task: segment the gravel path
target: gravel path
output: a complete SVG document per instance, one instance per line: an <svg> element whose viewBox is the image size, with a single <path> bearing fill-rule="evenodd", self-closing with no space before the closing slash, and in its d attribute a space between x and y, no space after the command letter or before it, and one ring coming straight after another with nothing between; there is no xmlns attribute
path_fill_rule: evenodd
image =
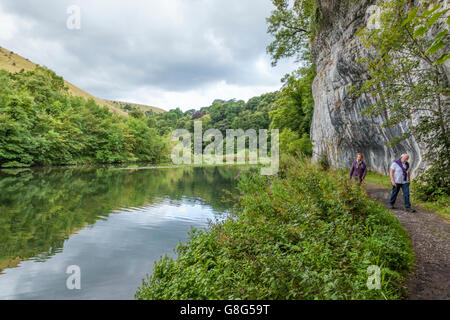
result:
<svg viewBox="0 0 450 320"><path fill-rule="evenodd" d="M413 213L409 213L403 210L403 194L400 192L397 199L396 206L399 209L390 210L400 221L404 228L409 234L416 257L416 264L414 272L407 281L407 286L409 293L409 299L418 300L427 300L431 299L442 300L450 300L450 221L433 212L423 210L413 205L417 212ZM376 184L366 183L365 187L367 192L370 197L380 201L389 209L390 190L384 187Z"/></svg>

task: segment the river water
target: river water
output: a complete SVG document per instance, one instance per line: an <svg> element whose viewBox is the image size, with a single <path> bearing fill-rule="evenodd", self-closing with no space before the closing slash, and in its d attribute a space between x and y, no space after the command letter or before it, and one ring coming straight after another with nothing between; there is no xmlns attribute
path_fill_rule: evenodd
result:
<svg viewBox="0 0 450 320"><path fill-rule="evenodd" d="M96 167L1 170L0 175L0 299L133 299L136 290L146 276L151 273L154 262L166 254L174 257L174 249L180 241L186 241L188 232L192 228L207 228L210 221L224 219L231 208L230 196L223 190L234 191L236 183L234 179L240 169L236 167L128 168L111 166Z"/></svg>

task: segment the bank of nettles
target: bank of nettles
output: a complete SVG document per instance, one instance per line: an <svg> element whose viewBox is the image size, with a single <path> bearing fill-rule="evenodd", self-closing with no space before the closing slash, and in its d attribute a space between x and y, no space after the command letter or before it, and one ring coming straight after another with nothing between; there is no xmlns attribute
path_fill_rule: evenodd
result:
<svg viewBox="0 0 450 320"><path fill-rule="evenodd" d="M396 218L379 204L369 199L362 189L349 182L347 177L332 171L324 171L308 162L290 158L283 161L281 171L277 177L265 177L254 171L241 174L239 181L240 196L234 217L215 224L205 231L192 231L188 242L176 247L177 259L164 257L155 264L152 275L146 279L136 293L136 299L398 299L406 295L403 286L405 277L411 270L414 258L407 235ZM369 289L367 283L369 277L368 266L380 266L381 274L381 290Z"/></svg>

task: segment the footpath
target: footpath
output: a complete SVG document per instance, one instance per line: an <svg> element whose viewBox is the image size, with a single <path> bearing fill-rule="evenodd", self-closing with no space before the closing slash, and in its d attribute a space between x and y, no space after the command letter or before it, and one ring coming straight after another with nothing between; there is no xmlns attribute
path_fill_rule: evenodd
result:
<svg viewBox="0 0 450 320"><path fill-rule="evenodd" d="M450 300L450 221L434 212L427 211L413 205L417 212L410 213L403 210L403 195L400 191L396 205L398 209L390 210L389 205L390 189L373 183L366 183L365 188L369 196L374 199L379 201L399 219L404 229L408 232L416 258L415 270L406 283L407 289L409 293L409 299L418 300Z"/></svg>

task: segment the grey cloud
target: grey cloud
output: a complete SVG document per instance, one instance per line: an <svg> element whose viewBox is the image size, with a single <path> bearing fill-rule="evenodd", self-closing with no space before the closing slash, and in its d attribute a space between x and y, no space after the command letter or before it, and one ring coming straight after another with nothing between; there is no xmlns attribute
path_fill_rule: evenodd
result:
<svg viewBox="0 0 450 320"><path fill-rule="evenodd" d="M270 0L211 0L133 1L43 0L39 1L25 0L16 1L0 0L0 7L5 12L16 16L21 38L11 42L18 48L21 42L33 41L44 45L57 42L65 56L55 56L49 61L40 61L86 90L104 98L113 98L116 91L125 92L141 86L150 86L163 90L181 92L201 87L213 82L225 81L229 84L247 86L268 86L276 84L283 74L279 69L268 77L263 77L254 63L265 54L265 46L271 41L266 32L265 18L270 14L272 7ZM70 30L66 29L67 7L73 4L81 7L81 30ZM28 29L21 22L32 23L32 28ZM55 53L47 52L47 57Z"/></svg>

